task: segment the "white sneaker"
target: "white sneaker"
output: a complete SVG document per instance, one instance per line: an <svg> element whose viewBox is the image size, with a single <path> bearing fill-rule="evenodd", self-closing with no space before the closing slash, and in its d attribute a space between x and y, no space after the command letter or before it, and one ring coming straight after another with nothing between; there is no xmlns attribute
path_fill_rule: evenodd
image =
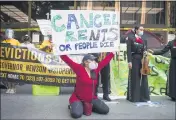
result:
<svg viewBox="0 0 176 120"><path fill-rule="evenodd" d="M12 94L16 93L16 90L15 89L11 89L10 92Z"/></svg>
<svg viewBox="0 0 176 120"><path fill-rule="evenodd" d="M9 94L11 90L12 89L7 89L6 93Z"/></svg>
<svg viewBox="0 0 176 120"><path fill-rule="evenodd" d="M102 88L103 86L103 84L99 84L99 87Z"/></svg>
<svg viewBox="0 0 176 120"><path fill-rule="evenodd" d="M147 101L147 103L151 104L152 102L151 101Z"/></svg>

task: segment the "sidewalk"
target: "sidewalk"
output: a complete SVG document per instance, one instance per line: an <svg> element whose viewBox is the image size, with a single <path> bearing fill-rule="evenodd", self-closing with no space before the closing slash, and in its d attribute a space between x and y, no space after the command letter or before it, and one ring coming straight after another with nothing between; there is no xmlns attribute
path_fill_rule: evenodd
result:
<svg viewBox="0 0 176 120"><path fill-rule="evenodd" d="M15 95L9 95L2 93L1 94L1 119L71 119L68 108L68 104L69 94L62 94L59 96L32 96L30 89L29 91L29 86L24 85L17 89L17 92L20 92ZM110 111L108 115L101 115L93 113L92 115L87 117L83 115L81 119L175 119L175 102L169 101L171 100L167 97L151 97L152 102L153 101L160 102L164 105L163 106L157 107L149 107L145 106L139 107L135 106L135 104L129 102L122 98L117 101L120 103L112 102L107 102L108 106L110 107ZM64 93L63 89L62 92Z"/></svg>

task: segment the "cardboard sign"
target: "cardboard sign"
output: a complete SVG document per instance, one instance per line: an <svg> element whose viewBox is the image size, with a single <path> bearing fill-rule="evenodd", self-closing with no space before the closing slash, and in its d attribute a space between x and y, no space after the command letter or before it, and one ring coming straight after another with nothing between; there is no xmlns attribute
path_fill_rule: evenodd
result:
<svg viewBox="0 0 176 120"><path fill-rule="evenodd" d="M53 42L55 46L54 49L54 54L62 55L67 54L73 54L88 53L107 52L118 51L118 47L120 43L120 13L118 12L106 11L99 11L83 10L79 11L75 10L51 10L51 16L52 36Z"/></svg>

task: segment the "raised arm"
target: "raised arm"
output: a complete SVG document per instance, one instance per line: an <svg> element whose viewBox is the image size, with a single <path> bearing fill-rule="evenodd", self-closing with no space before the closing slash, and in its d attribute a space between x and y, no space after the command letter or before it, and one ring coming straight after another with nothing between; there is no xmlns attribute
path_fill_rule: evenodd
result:
<svg viewBox="0 0 176 120"><path fill-rule="evenodd" d="M161 55L167 52L171 49L172 44L171 41L169 42L168 43L162 50L157 50L153 51L153 55Z"/></svg>
<svg viewBox="0 0 176 120"><path fill-rule="evenodd" d="M74 62L66 55L62 55L60 56L63 61L76 73L78 70L79 64L78 64Z"/></svg>
<svg viewBox="0 0 176 120"><path fill-rule="evenodd" d="M100 61L98 65L97 72L98 72L107 65L114 56L114 54L112 52L108 54L105 58L105 60L104 58L101 62Z"/></svg>

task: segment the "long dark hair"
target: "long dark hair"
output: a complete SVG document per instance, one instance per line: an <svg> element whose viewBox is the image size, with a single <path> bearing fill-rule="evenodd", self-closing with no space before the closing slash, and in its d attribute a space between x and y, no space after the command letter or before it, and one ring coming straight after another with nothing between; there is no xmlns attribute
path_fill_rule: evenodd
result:
<svg viewBox="0 0 176 120"><path fill-rule="evenodd" d="M134 28L134 32L136 35L136 31L142 26L135 26Z"/></svg>
<svg viewBox="0 0 176 120"><path fill-rule="evenodd" d="M90 75L92 80L96 80L97 78L95 70L91 70L90 73Z"/></svg>

